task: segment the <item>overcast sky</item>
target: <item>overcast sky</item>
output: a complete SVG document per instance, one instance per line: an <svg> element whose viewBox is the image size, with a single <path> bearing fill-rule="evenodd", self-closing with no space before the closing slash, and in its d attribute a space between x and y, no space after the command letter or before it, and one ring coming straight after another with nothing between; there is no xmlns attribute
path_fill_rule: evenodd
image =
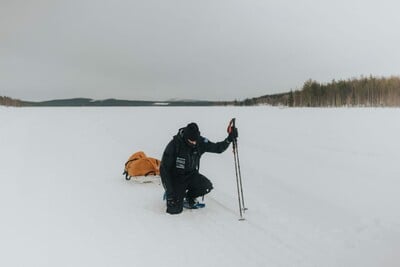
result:
<svg viewBox="0 0 400 267"><path fill-rule="evenodd" d="M76 97L157 100L176 99L234 100L299 89L306 80L311 78L321 82L370 75L383 76L400 75L400 1L380 0L225 0L47 0L0 0L0 94L26 100L41 100Z"/></svg>

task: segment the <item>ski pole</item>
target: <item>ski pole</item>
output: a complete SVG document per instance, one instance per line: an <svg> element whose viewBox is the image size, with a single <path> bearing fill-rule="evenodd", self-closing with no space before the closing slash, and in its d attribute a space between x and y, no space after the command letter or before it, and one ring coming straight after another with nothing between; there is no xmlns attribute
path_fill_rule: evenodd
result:
<svg viewBox="0 0 400 267"><path fill-rule="evenodd" d="M241 204L243 211L249 210L245 207L245 206L243 190L242 180L241 175L240 162L239 157L238 146L237 139L235 139L235 146L237 162L239 178L240 188L241 194L242 206Z"/></svg>
<svg viewBox="0 0 400 267"><path fill-rule="evenodd" d="M235 170L236 176L237 190L239 206L239 212L240 216L239 220L244 220L243 213L242 203L240 191L240 186L238 173L237 160L235 149L235 142L233 142L233 150L234 156Z"/></svg>
<svg viewBox="0 0 400 267"><path fill-rule="evenodd" d="M243 216L244 206L242 206L244 203L243 198L243 194L241 178L239 164L238 160L237 147L237 140L236 137L233 141L233 152L234 156L235 170L237 186L238 199L239 207L239 212L240 216L239 220L246 220ZM232 132L232 127L235 127L235 118L233 118L230 122L228 128L228 133Z"/></svg>

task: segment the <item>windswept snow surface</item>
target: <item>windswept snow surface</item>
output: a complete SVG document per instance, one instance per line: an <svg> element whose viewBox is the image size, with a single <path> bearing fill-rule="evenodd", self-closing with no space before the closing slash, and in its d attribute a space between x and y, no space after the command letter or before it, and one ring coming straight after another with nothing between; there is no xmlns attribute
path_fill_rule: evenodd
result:
<svg viewBox="0 0 400 267"><path fill-rule="evenodd" d="M196 267L213 266L400 266L400 166L400 134L400 109L287 109L264 107L241 108L227 107L188 108L184 107L115 108L9 108L1 107L0 112L1 123L0 140L0 203L1 207L0 236L0 266L96 266L186 266ZM192 121L198 122L203 135L216 142L226 138L226 125L231 117L236 117L239 130L239 152L247 212L245 221L238 221L238 205L232 148L221 154L204 154L201 164L201 172L212 180L215 188L205 199L207 205L206 209L187 211L175 216L166 214L162 187L158 184L140 184L125 180L122 174L124 163L132 153L142 150L152 157L160 158L166 145L179 128Z"/></svg>

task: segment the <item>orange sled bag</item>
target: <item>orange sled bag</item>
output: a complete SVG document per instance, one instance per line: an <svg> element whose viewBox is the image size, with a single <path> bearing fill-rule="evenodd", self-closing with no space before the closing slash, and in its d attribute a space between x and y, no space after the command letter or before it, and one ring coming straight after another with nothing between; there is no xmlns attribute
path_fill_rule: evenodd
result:
<svg viewBox="0 0 400 267"><path fill-rule="evenodd" d="M128 160L125 164L125 167L123 175L125 175L126 180L130 180L132 176L133 177L141 176L156 175L160 175L160 160L154 158L148 157L146 155L143 151L139 151L139 152L134 153Z"/></svg>

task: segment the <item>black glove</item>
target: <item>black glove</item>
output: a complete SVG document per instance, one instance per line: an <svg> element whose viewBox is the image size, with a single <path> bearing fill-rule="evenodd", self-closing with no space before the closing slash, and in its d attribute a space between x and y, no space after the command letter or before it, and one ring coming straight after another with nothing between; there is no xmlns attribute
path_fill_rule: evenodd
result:
<svg viewBox="0 0 400 267"><path fill-rule="evenodd" d="M237 139L238 135L238 131L236 127L230 127L228 130L229 135L228 136L227 138L229 142L232 142Z"/></svg>

